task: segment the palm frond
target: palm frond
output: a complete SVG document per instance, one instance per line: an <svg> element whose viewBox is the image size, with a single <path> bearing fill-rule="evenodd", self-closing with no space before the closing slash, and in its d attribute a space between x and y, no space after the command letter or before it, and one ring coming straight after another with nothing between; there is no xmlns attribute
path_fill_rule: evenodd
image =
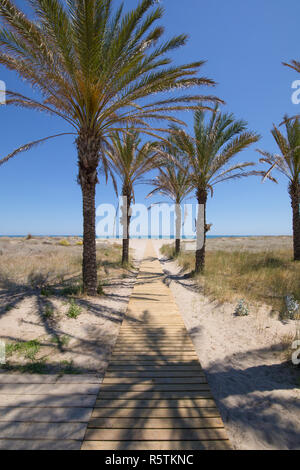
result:
<svg viewBox="0 0 300 470"><path fill-rule="evenodd" d="M0 165L4 164L12 158L21 153L28 151L37 146L51 139L63 136L70 135L76 135L73 133L63 133L59 134L40 139L32 142L26 143L28 144L23 145L5 157L0 160Z"/></svg>
<svg viewBox="0 0 300 470"><path fill-rule="evenodd" d="M292 120L287 117L289 116L284 116L284 120L286 131L286 135L284 135L274 124L271 132L280 151L280 154L274 154L258 149L257 151L264 157L260 159L260 161L269 165L270 167L265 173L265 178L269 178L273 170L277 170L288 178L292 182L298 182L300 177L300 122L298 118Z"/></svg>

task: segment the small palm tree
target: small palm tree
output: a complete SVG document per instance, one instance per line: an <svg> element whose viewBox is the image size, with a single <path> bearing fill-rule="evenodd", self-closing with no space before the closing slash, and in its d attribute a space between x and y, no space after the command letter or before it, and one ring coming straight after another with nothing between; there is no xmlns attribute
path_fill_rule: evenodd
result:
<svg viewBox="0 0 300 470"><path fill-rule="evenodd" d="M221 113L216 105L214 112L209 120L206 122L206 115L204 110L200 109L195 112L194 123L194 136L190 136L184 130L173 128L175 132L174 137L177 147L186 158L190 168L190 179L191 185L196 191L196 195L199 208L204 209L202 231L203 240L202 247L199 247L197 242L195 272L199 273L204 270L205 264L205 255L206 233L209 229L206 223L206 207L209 191L213 196L213 189L215 185L221 182L257 174L264 174L263 172L253 171L244 171L244 169L255 164L251 162L237 163L227 167L227 164L240 152L259 140L259 136L252 132L247 131L247 122L240 120L236 120L232 114L227 114ZM197 227L199 223L199 211Z"/></svg>
<svg viewBox="0 0 300 470"><path fill-rule="evenodd" d="M181 231L182 219L181 206L182 202L186 199L193 190L190 182L189 173L189 169L176 153L175 148L170 147L168 151L173 154L174 161L165 162L164 166L159 169L159 174L149 182L155 188L149 193L147 197L151 197L155 194L158 193L171 199L175 203L176 221L175 252L176 256L180 253Z"/></svg>
<svg viewBox="0 0 300 470"><path fill-rule="evenodd" d="M81 187L83 202L83 282L85 293L94 296L97 292L96 234L95 225L95 196L98 179L98 167L101 160L106 169L105 154L110 134L129 125L152 135L154 131L148 123L148 119L164 119L170 122L179 122L172 115L173 111L194 108L201 98L198 94L158 96L159 93L182 90L194 86L214 84L211 80L195 77L203 61L180 66L171 65L171 60L165 54L184 45L188 37L180 35L165 42L160 42L165 29L155 24L163 15L162 6L154 6L157 0L142 0L135 9L123 14L123 4L115 11L110 0L27 0L28 7L32 7L31 19L10 0L0 0L0 16L3 25L0 29L0 64L15 72L40 93L32 97L8 90L6 103L48 113L61 118L70 125L75 136L78 156L78 181ZM216 99L213 97L202 97L203 101ZM39 141L28 144L27 148L34 146ZM8 157L17 155L18 150Z"/></svg>
<svg viewBox="0 0 300 470"><path fill-rule="evenodd" d="M141 139L139 133L133 129L128 129L123 132L114 133L111 139L111 145L107 151L107 155L110 161L110 166L114 173L118 175L122 183L122 195L124 199L123 212L123 229L125 229L125 233L123 233L123 245L122 264L125 265L129 263L129 247L130 233L131 211L131 206L134 199L134 186L145 174L155 167L158 155L155 151L156 144L152 142L147 142L141 146Z"/></svg>
<svg viewBox="0 0 300 470"><path fill-rule="evenodd" d="M274 125L271 132L281 153L280 155L258 150L258 152L262 155L261 162L266 163L271 166L264 177L270 177L271 172L276 169L288 178L289 182L288 190L289 192L291 202L293 218L293 242L294 260L300 260L300 215L299 211L300 197L300 123L299 118L292 120L286 115L284 119L286 130L286 136ZM276 179L272 178L276 183Z"/></svg>

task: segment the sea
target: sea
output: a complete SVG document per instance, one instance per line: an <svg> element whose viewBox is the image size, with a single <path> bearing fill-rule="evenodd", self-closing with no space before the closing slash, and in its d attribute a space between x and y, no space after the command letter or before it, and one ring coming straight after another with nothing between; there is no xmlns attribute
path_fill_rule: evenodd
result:
<svg viewBox="0 0 300 470"><path fill-rule="evenodd" d="M240 235L209 235L208 234L206 238L210 239L225 238L258 237L271 236L273 235L259 235L251 234L246 235L242 234ZM171 239L175 239L174 235L166 237L167 236L132 236L131 239L151 239L155 240L160 239L166 240ZM50 235L44 234L46 235L31 235L34 237L63 238L74 237L79 238L83 238L82 235L67 235L63 234L57 235ZM28 235L26 234L22 235L0 235L0 238L24 238ZM95 237L100 240L111 239L121 239L121 237L105 236L100 237ZM192 237L188 237L182 236L183 241L185 239L189 240L196 239L196 236ZM288 235L274 235L275 236L290 236Z"/></svg>

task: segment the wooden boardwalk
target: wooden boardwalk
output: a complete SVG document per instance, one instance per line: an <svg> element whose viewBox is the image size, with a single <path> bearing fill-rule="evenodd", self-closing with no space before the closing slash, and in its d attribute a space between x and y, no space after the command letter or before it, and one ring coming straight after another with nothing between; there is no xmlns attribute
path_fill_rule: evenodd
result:
<svg viewBox="0 0 300 470"><path fill-rule="evenodd" d="M68 375L61 377L54 375L40 375L12 374L2 373L0 377L0 450L80 450L83 439L99 392L101 379L91 375Z"/></svg>
<svg viewBox="0 0 300 470"><path fill-rule="evenodd" d="M149 241L141 268L116 345L87 429L82 447L83 450L220 450L231 448L224 426L189 336L170 290L163 282L163 271L153 249L153 243Z"/></svg>

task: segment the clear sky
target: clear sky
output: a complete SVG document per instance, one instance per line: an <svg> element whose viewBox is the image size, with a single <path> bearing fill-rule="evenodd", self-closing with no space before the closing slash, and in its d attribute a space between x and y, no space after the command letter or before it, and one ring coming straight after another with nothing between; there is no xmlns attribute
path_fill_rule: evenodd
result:
<svg viewBox="0 0 300 470"><path fill-rule="evenodd" d="M174 60L178 63L206 59L206 63L201 73L219 83L215 90L202 88L202 92L212 93L227 101L225 109L248 121L250 127L262 136L259 147L272 152L277 151L270 132L273 122L278 124L285 113L292 115L300 112L300 105L291 104L292 82L300 78L297 73L282 65L282 61L300 58L299 22L300 12L300 0L209 0L161 0L166 12L162 22L166 29L166 37L184 32L189 35L188 45L174 53ZM67 136L47 143L27 153L21 154L0 168L0 235L11 234L82 234L81 190L76 181L76 153L73 136ZM208 202L208 222L214 224L210 235L264 235L291 234L291 211L287 188L287 180L279 177L279 186L269 182L262 184L258 177L220 184L216 188L214 198ZM22 144L49 135L68 131L67 125L61 120L38 113L17 108L0 106L1 127L0 156L4 156ZM29 87L12 73L0 67L0 80L5 81L9 89L27 92ZM102 181L97 190L97 205L103 202L117 204L111 182ZM238 161L259 160L254 147L240 155ZM141 185L136 188L136 201L142 203L150 188ZM191 129L192 115L187 113L183 116ZM126 0L126 7L132 7L137 4L137 0ZM22 7L26 2L19 0L17 4Z"/></svg>

